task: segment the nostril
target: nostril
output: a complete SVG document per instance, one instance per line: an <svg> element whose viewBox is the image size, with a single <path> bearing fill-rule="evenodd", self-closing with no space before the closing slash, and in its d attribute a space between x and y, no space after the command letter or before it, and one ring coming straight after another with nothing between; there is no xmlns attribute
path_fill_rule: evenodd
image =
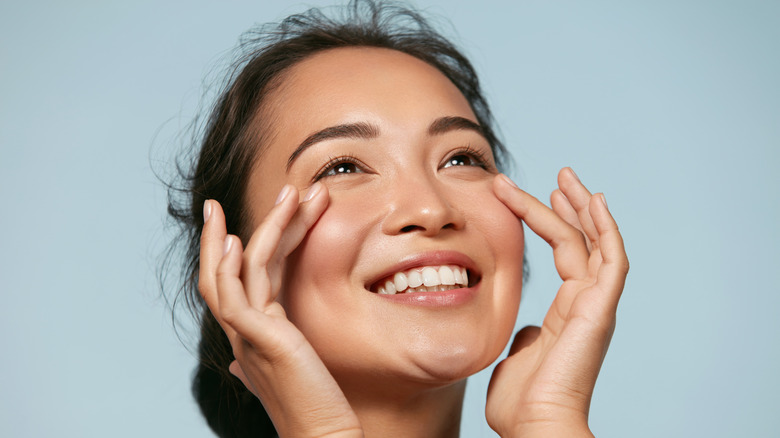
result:
<svg viewBox="0 0 780 438"><path fill-rule="evenodd" d="M414 231L425 231L426 229L425 227L417 225L408 225L400 229L401 233L406 233ZM455 224L453 223L449 223L445 225L440 229L455 229L457 228Z"/></svg>

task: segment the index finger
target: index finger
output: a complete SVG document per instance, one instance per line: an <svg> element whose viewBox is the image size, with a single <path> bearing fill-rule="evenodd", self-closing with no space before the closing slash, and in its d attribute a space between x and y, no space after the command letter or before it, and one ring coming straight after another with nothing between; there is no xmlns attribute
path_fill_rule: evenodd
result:
<svg viewBox="0 0 780 438"><path fill-rule="evenodd" d="M198 290L214 316L218 315L219 305L217 291L217 268L223 256L223 248L226 236L227 236L224 213L220 204L214 200L207 200L204 204L204 224L202 229L199 260Z"/></svg>
<svg viewBox="0 0 780 438"><path fill-rule="evenodd" d="M494 179L494 190L497 196L514 214L525 222L529 227L552 247L556 268L563 281L576 278L584 278L587 274L589 253L582 233L563 219L554 211L532 196L517 187L503 174Z"/></svg>

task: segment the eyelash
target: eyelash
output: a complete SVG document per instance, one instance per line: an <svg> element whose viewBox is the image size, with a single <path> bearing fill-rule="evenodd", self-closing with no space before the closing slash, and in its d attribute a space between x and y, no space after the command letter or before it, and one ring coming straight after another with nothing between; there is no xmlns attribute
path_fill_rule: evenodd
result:
<svg viewBox="0 0 780 438"><path fill-rule="evenodd" d="M442 168L447 167L457 156L466 155L470 157L474 163L472 167L479 167L485 170L491 170L495 167L490 162L486 154L480 150L475 149L470 146L465 147L455 151L444 161Z"/></svg>
<svg viewBox="0 0 780 438"><path fill-rule="evenodd" d="M330 158L328 162L317 172L312 180L313 183L323 178L331 176L336 176L339 174L329 175L327 174L334 169L339 165L347 163L355 165L360 173L364 173L363 168L367 167L362 162L352 155L346 155L333 158Z"/></svg>
<svg viewBox="0 0 780 438"><path fill-rule="evenodd" d="M472 167L478 167L489 171L495 169L485 153L470 146L466 146L453 152L444 162L441 167L444 168L449 164L457 157L463 155L469 156L473 163ZM339 174L328 175L328 173L334 170L338 166L346 163L354 165L359 171L355 173L365 173L364 169L366 166L353 155L346 155L328 159L327 163L321 167L312 180L313 183L326 177L335 176Z"/></svg>

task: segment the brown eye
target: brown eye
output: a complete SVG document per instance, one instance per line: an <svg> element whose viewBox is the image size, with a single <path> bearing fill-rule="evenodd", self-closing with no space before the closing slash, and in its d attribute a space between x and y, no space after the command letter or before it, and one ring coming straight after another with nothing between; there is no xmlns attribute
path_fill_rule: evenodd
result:
<svg viewBox="0 0 780 438"><path fill-rule="evenodd" d="M441 168L446 168L459 166L472 167L478 167L486 170L490 167L483 154L475 150L468 149L462 150L456 152L452 155L442 164Z"/></svg>
<svg viewBox="0 0 780 438"><path fill-rule="evenodd" d="M359 170L355 164L350 162L343 162L333 166L327 170L323 176L332 176L342 174L346 174L359 172Z"/></svg>
<svg viewBox="0 0 780 438"><path fill-rule="evenodd" d="M452 157L445 163L443 167L462 166L472 166L479 165L481 164L476 164L474 159L470 156L465 154L460 154Z"/></svg>
<svg viewBox="0 0 780 438"><path fill-rule="evenodd" d="M316 175L313 181L319 180L323 178L358 173L365 173L361 164L355 158L347 157L339 157L329 161Z"/></svg>

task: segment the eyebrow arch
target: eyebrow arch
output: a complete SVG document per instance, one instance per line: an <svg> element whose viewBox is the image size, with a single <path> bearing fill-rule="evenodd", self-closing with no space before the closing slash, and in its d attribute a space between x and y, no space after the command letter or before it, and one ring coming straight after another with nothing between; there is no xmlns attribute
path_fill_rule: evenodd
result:
<svg viewBox="0 0 780 438"><path fill-rule="evenodd" d="M379 128L375 125L363 122L343 124L325 128L310 135L295 149L289 158L286 167L286 171L288 171L295 159L306 149L316 143L327 140L342 138L347 138L370 139L378 137L380 132Z"/></svg>
<svg viewBox="0 0 780 438"><path fill-rule="evenodd" d="M473 131L484 137L485 135L483 128L477 123L463 117L455 116L448 116L436 119L429 127L428 134L432 136L437 135L441 135L454 130L468 130Z"/></svg>

